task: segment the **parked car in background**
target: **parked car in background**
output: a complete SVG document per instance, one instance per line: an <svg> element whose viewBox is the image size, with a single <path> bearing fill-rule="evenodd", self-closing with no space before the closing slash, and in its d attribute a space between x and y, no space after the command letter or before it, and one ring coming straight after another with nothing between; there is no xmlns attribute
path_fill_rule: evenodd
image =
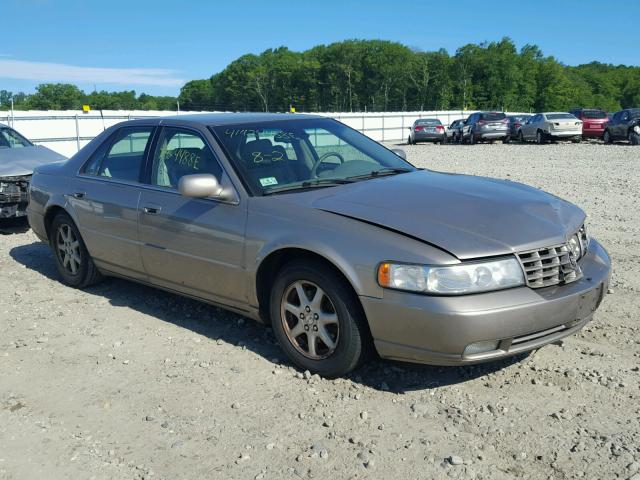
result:
<svg viewBox="0 0 640 480"><path fill-rule="evenodd" d="M456 143L460 141L461 132L465 119L460 119L453 121L449 127L445 129L445 141L447 142Z"/></svg>
<svg viewBox="0 0 640 480"><path fill-rule="evenodd" d="M445 140L445 128L439 119L431 118L424 119L417 119L411 127L408 127L410 132L407 143L414 145L419 142L434 142L443 144Z"/></svg>
<svg viewBox="0 0 640 480"><path fill-rule="evenodd" d="M577 118L573 115L567 112L547 112L533 115L525 124L520 127L518 134L518 139L522 142L534 140L537 144L543 144L549 141L556 140L570 140L575 143L579 142L582 137L582 121Z"/></svg>
<svg viewBox="0 0 640 480"><path fill-rule="evenodd" d="M327 377L343 376L361 364L375 350L384 358L445 365L461 365L498 359L532 350L579 331L589 322L608 288L611 261L603 247L586 233L584 212L573 204L534 188L510 181L419 170L402 158L403 152L394 152L334 119L308 115L264 114L207 114L133 120L108 128L68 162L37 167L30 189L29 222L36 235L50 244L58 273L66 284L79 288L93 284L104 274L124 277L210 302L270 324L283 351L296 366Z"/></svg>
<svg viewBox="0 0 640 480"><path fill-rule="evenodd" d="M603 139L605 143L609 144L617 140L626 140L633 145L640 145L640 108L633 109L626 109L615 113L605 128Z"/></svg>
<svg viewBox="0 0 640 480"><path fill-rule="evenodd" d="M461 131L461 142L464 143L474 144L481 141L494 141L499 140L506 141L509 136L509 122L504 112L478 112L469 116L465 121Z"/></svg>
<svg viewBox="0 0 640 480"><path fill-rule="evenodd" d="M0 123L0 219L25 216L28 199L28 185L34 168L40 165L66 159L64 157L43 146L37 146L13 129Z"/></svg>
<svg viewBox="0 0 640 480"><path fill-rule="evenodd" d="M507 117L509 121L509 136L508 140L517 138L520 127L526 123L526 121L533 115L523 114L521 115L510 115Z"/></svg>
<svg viewBox="0 0 640 480"><path fill-rule="evenodd" d="M583 109L574 109L569 112L579 119L583 122L582 132L582 136L584 139L589 138L602 138L605 131L605 128L609 120L608 114L604 111L599 109Z"/></svg>

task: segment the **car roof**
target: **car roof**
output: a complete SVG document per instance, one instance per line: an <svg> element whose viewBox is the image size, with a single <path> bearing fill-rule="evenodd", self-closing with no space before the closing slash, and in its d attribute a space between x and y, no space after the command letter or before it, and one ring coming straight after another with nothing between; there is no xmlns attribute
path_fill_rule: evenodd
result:
<svg viewBox="0 0 640 480"><path fill-rule="evenodd" d="M210 126L232 125L233 124L261 122L284 120L294 120L316 118L328 118L319 115L279 113L244 112L242 113L214 113L192 114L178 115L163 117L159 117L158 120L177 120L197 123Z"/></svg>

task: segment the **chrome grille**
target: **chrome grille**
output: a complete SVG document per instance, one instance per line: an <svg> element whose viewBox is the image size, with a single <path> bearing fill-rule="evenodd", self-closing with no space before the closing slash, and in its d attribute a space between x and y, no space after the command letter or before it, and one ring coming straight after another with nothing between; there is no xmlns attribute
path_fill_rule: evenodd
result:
<svg viewBox="0 0 640 480"><path fill-rule="evenodd" d="M518 253L517 255L524 270L527 285L532 288L539 288L573 282L581 277L582 273L577 261L570 252L568 245L563 244L556 246Z"/></svg>

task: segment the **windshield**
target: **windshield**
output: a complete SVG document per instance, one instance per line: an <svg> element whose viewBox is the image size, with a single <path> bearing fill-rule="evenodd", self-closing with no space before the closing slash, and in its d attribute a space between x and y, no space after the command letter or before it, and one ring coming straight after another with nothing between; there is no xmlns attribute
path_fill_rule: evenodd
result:
<svg viewBox="0 0 640 480"><path fill-rule="evenodd" d="M33 146L33 144L21 135L14 130L6 127L4 128L0 128L0 148L19 148Z"/></svg>
<svg viewBox="0 0 640 480"><path fill-rule="evenodd" d="M603 119L607 118L607 116L606 112L598 110L585 110L583 111L582 112L582 118L589 119Z"/></svg>
<svg viewBox="0 0 640 480"><path fill-rule="evenodd" d="M441 121L438 119L420 119L416 121L416 125L442 125Z"/></svg>
<svg viewBox="0 0 640 480"><path fill-rule="evenodd" d="M553 113L551 114L546 114L546 118L549 120L558 120L562 119L569 120L574 120L578 119L573 115L568 113Z"/></svg>
<svg viewBox="0 0 640 480"><path fill-rule="evenodd" d="M353 181L385 174L391 174L416 170L413 166L383 146L360 133L332 119L320 118L251 123L212 127L211 128L225 150L236 171L252 194L262 195L278 191L307 188L314 186L330 186Z"/></svg>
<svg viewBox="0 0 640 480"><path fill-rule="evenodd" d="M481 113L480 115L480 119L486 121L493 121L502 120L506 118L506 117L505 113L501 112L488 112L486 113Z"/></svg>

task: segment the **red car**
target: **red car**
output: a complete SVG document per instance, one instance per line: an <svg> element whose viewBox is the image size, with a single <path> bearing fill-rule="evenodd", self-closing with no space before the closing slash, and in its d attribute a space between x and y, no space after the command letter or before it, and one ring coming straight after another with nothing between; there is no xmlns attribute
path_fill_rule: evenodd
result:
<svg viewBox="0 0 640 480"><path fill-rule="evenodd" d="M569 112L584 122L583 123L583 132L582 134L583 138L602 138L607 124L609 120L607 113L602 110L596 109L576 109Z"/></svg>

